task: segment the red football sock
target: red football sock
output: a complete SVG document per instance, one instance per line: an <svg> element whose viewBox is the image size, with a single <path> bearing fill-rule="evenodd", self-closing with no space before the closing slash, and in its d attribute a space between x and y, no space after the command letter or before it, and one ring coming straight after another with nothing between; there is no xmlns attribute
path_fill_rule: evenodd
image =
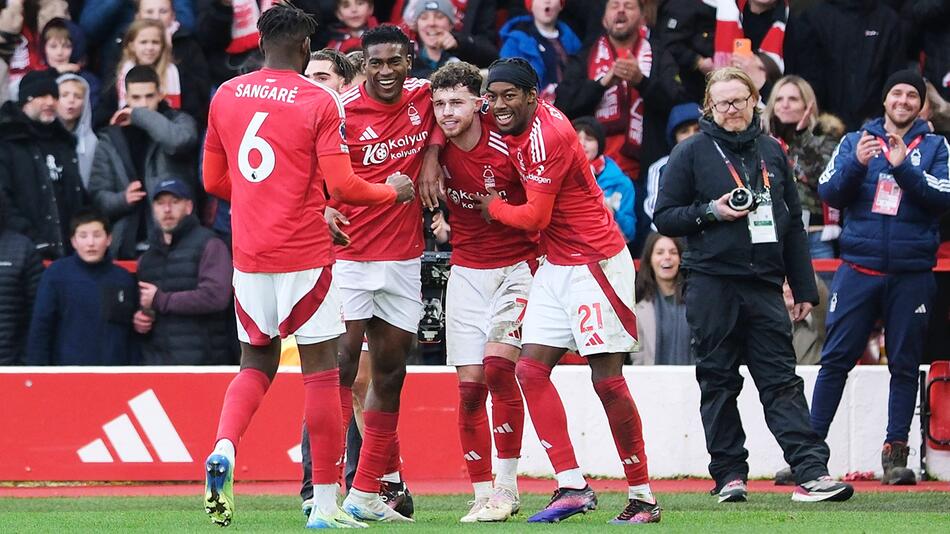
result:
<svg viewBox="0 0 950 534"><path fill-rule="evenodd" d="M401 454L398 433L395 433L391 445L391 455L384 471L384 475L401 471Z"/></svg>
<svg viewBox="0 0 950 534"><path fill-rule="evenodd" d="M384 475L387 467L393 456L392 448L397 435L398 413L393 413L374 411L364 411L364 429L363 442L357 471L353 482L352 487L358 490L371 493L378 493L380 486L379 478Z"/></svg>
<svg viewBox="0 0 950 534"><path fill-rule="evenodd" d="M632 486L647 484L649 480L647 460L642 432L641 421L635 404L625 380L621 375L594 382L594 389L600 398L606 413L616 447L621 459L628 485Z"/></svg>
<svg viewBox="0 0 950 534"><path fill-rule="evenodd" d="M458 420L460 441L469 476L472 483L492 482L491 445L491 434L489 426L486 404L488 393L488 388L485 384L474 382L459 382L459 389L460 398Z"/></svg>
<svg viewBox="0 0 950 534"><path fill-rule="evenodd" d="M353 409L353 403L352 388L340 385L339 388L339 394L342 412L342 444L341 455L345 452L345 448L346 438L352 418L354 414ZM345 464L341 457L338 468L338 482L343 488L343 477Z"/></svg>
<svg viewBox="0 0 950 534"><path fill-rule="evenodd" d="M339 463L343 450L341 411L336 404L339 400L339 372L336 368L303 375L305 418L310 438L312 465L312 480L314 485L323 484L335 484L339 479Z"/></svg>
<svg viewBox="0 0 950 534"><path fill-rule="evenodd" d="M516 363L507 359L494 356L489 356L484 359L484 367L487 385L492 397L492 415L493 435L499 459L520 458L524 423L524 404L521 392L515 374Z"/></svg>
<svg viewBox="0 0 950 534"><path fill-rule="evenodd" d="M225 394L216 437L216 442L222 439L229 439L236 448L240 440L268 389L271 382L265 373L257 369L251 368L244 368L233 378Z"/></svg>
<svg viewBox="0 0 950 534"><path fill-rule="evenodd" d="M538 436L547 453L556 473L574 469L578 466L568 432L566 417L562 402L550 378L551 368L532 359L521 358L516 365L516 375L524 394L525 400Z"/></svg>

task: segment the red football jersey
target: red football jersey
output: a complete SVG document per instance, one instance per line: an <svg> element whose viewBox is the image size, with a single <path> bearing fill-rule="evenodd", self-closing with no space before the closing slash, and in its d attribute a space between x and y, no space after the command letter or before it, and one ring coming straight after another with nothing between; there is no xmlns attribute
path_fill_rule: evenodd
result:
<svg viewBox="0 0 950 534"><path fill-rule="evenodd" d="M431 104L431 92L428 80L409 78L405 80L401 99L393 104L382 103L368 96L362 84L344 93L341 98L347 117L347 138L353 168L357 175L371 183L384 183L391 174L401 172L408 175L415 183L422 167L424 151L436 126ZM336 248L336 258L355 261L396 261L421 257L423 251L422 208L418 195L410 203L395 205L360 206L333 204L351 221L344 231L352 238L349 246Z"/></svg>
<svg viewBox="0 0 950 534"><path fill-rule="evenodd" d="M226 155L232 189L231 216L235 268L245 272L290 272L331 265L333 261L330 235L323 215L326 202L323 181L317 162L319 156L348 153L343 130L344 110L335 92L294 72L267 68L229 80L218 89L211 104L205 149Z"/></svg>
<svg viewBox="0 0 950 534"><path fill-rule="evenodd" d="M469 268L488 269L509 266L521 261L537 258L538 235L506 226L498 222L487 223L481 215L478 197L487 195L487 188L491 187L510 203L517 205L525 204L526 196L518 174L509 158L508 148L491 117L480 113L476 119L481 123L481 137L473 149L466 152L448 140L440 155L440 162L444 172L446 192L449 200L452 254L451 263Z"/></svg>
<svg viewBox="0 0 950 534"><path fill-rule="evenodd" d="M574 128L564 114L546 102L539 102L536 114L529 128L518 136L506 136L512 159L526 189L556 194L550 225L541 232L541 247L550 262L557 265L581 265L609 258L620 252L625 245L624 238L611 213L605 206L603 193L597 183Z"/></svg>

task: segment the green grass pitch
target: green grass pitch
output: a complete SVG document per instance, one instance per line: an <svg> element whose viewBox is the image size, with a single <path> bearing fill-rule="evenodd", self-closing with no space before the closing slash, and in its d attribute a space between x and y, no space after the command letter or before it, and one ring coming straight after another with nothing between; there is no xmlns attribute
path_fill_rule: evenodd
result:
<svg viewBox="0 0 950 534"><path fill-rule="evenodd" d="M601 493L599 510L585 515L576 516L558 525L528 525L523 520L546 503L547 498L539 495L524 495L522 513L505 524L461 525L457 520L467 509L467 495L416 496L416 523L405 525L373 524L368 532L440 533L445 532L606 532L631 528L645 529L651 532L684 532L706 534L717 532L808 533L880 532L917 534L950 532L950 492L924 492L920 493L860 493L846 503L792 503L789 494L751 494L749 502L719 505L713 496L693 493L662 494L658 496L664 509L662 522L657 525L614 526L606 524L625 504L625 494ZM304 532L305 519L299 510L299 500L291 496L251 496L238 494L234 522L225 529L212 525L202 510L201 496L179 497L0 498L0 531L7 533L32 532L90 532L103 533L137 531L206 533L253 532Z"/></svg>

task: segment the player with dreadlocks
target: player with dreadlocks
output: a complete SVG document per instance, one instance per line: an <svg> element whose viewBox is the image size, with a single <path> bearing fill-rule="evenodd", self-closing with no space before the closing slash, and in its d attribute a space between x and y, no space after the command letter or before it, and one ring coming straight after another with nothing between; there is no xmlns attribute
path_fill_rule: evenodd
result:
<svg viewBox="0 0 950 534"><path fill-rule="evenodd" d="M206 463L205 509L215 524L229 525L234 511L233 482L235 448L273 380L278 367L281 338L295 334L300 353L304 387L304 414L310 432L313 463L314 505L306 525L310 528L357 528L365 526L345 514L337 505L338 460L342 456L343 430L336 341L344 331L341 299L330 271L333 260L330 237L323 214L326 203L323 185L337 201L359 205L397 204L414 199L413 186L407 175L394 173L383 183L369 184L353 173L344 136L344 110L335 92L300 75L309 60L309 36L316 28L311 16L283 2L266 11L257 22L265 65L260 71L237 77L222 85L211 103L203 166L205 190L232 203L235 307L242 350L241 369L226 390L214 448Z"/></svg>

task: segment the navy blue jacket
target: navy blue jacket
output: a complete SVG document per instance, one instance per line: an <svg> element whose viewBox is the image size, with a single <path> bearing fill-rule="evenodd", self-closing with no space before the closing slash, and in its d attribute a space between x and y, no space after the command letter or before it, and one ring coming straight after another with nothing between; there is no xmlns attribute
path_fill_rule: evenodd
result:
<svg viewBox="0 0 950 534"><path fill-rule="evenodd" d="M883 117L866 124L862 131L848 133L840 142L819 181L819 195L828 205L843 210L844 222L839 242L842 260L875 270L889 273L926 271L934 267L939 243L938 218L950 208L950 176L948 172L949 147L946 138L931 133L926 122L918 119L902 139L909 146L917 137L921 137L920 143L908 153L901 165L892 167L882 152L865 167L858 162L855 151L863 130L879 138L886 139ZM879 177L885 174L892 175L903 193L897 214L893 216L871 212Z"/></svg>
<svg viewBox="0 0 950 534"><path fill-rule="evenodd" d="M29 332L25 362L28 365L125 365L136 363L139 357L132 327L132 317L138 306L137 281L128 271L112 263L110 257L97 264L87 264L74 254L52 263L41 278Z"/></svg>
<svg viewBox="0 0 950 534"><path fill-rule="evenodd" d="M542 91L548 83L556 83L561 80L552 79L555 73L549 72L545 64L542 46L538 39L533 17L529 15L517 17L509 20L501 29L499 33L502 43L500 54L501 58L520 57L528 61L537 72ZM564 22L558 22L556 26L559 33L558 39L568 56L575 54L581 49L581 42L575 33Z"/></svg>

